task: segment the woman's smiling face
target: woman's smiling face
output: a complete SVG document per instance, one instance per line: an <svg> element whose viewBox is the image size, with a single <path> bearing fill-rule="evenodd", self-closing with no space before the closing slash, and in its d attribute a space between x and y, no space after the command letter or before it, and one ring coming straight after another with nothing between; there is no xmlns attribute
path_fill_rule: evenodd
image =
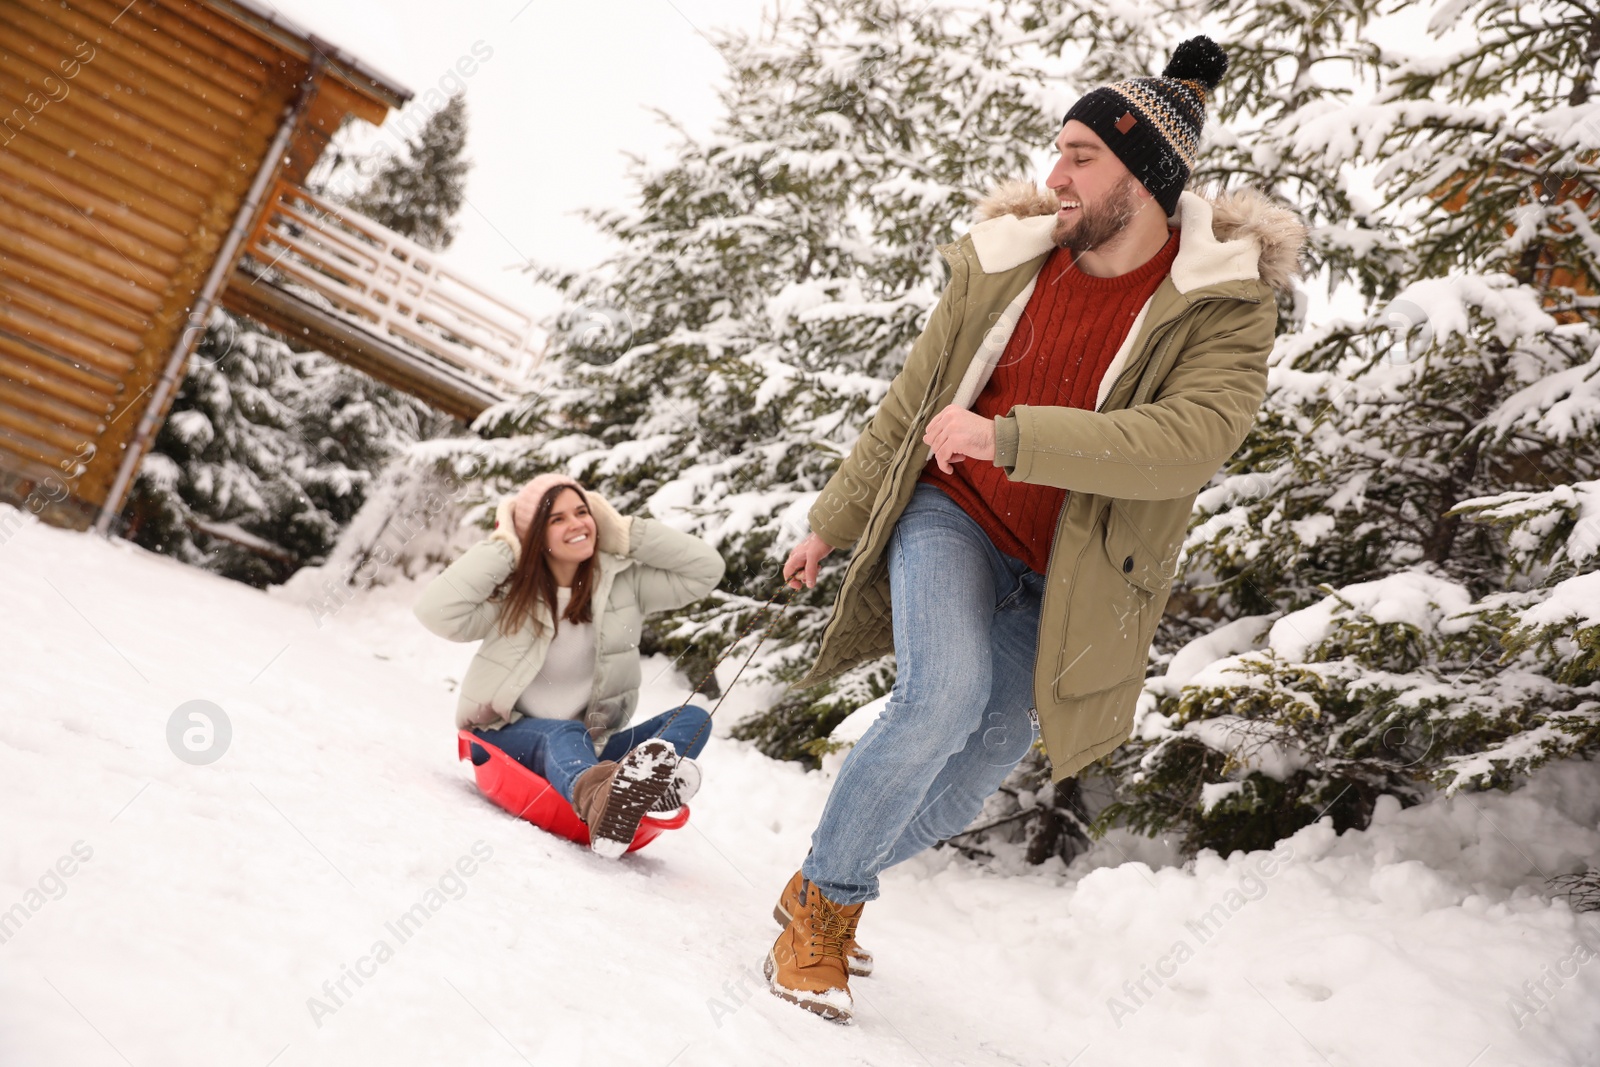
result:
<svg viewBox="0 0 1600 1067"><path fill-rule="evenodd" d="M561 490L553 503L546 532L546 550L554 563L558 561L575 565L589 559L594 553L596 547L597 529L594 517L576 490L569 487Z"/></svg>

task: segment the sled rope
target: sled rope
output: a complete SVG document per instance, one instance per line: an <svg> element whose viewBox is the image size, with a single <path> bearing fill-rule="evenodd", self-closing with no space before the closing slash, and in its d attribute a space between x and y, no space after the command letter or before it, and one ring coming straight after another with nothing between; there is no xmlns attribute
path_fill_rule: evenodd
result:
<svg viewBox="0 0 1600 1067"><path fill-rule="evenodd" d="M737 646L768 613L779 596L785 596L777 611L767 623L746 659L722 693L709 713L705 722L686 748L692 749L698 743L725 699L744 672L791 600L786 594L792 594L795 590L786 584L773 594L700 680L673 715L662 727L657 736L668 728L687 706L689 702L714 675L717 668ZM674 766L684 758L675 752Z"/></svg>

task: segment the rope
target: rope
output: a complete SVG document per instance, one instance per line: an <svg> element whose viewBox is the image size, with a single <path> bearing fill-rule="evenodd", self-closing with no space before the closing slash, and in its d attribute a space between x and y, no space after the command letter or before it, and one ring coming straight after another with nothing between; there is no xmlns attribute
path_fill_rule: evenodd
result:
<svg viewBox="0 0 1600 1067"><path fill-rule="evenodd" d="M736 639L732 642L691 691L683 703L662 726L655 736L660 736L677 718L695 695L715 673L716 669L769 611L777 597L794 593L793 587L784 584L762 607L760 613L753 617ZM723 690L715 705L708 714L706 721L684 749L691 750L698 744L704 731L709 728L712 719L739 679L792 599L787 595L776 613L763 629L759 638L734 677ZM675 751L675 767L684 757Z"/></svg>

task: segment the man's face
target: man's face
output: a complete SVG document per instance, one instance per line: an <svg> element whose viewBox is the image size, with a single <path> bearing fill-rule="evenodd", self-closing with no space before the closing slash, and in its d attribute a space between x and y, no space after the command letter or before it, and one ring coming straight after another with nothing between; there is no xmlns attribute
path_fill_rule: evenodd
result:
<svg viewBox="0 0 1600 1067"><path fill-rule="evenodd" d="M1053 234L1054 244L1078 254L1100 248L1121 233L1143 206L1142 187L1117 157L1091 129L1076 119L1065 125L1056 142L1060 155L1047 180L1048 187L1056 193L1062 204Z"/></svg>

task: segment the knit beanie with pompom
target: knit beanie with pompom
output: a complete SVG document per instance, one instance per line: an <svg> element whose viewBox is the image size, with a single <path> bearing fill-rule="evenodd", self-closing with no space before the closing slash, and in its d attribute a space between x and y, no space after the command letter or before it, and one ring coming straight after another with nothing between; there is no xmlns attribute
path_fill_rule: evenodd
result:
<svg viewBox="0 0 1600 1067"><path fill-rule="evenodd" d="M1065 115L1062 125L1075 119L1092 129L1159 203L1169 217L1175 213L1178 200L1195 165L1202 127L1206 118L1205 98L1225 73L1229 61L1220 46L1206 36L1198 36L1180 43L1159 78L1135 78L1099 87L1082 96Z"/></svg>

